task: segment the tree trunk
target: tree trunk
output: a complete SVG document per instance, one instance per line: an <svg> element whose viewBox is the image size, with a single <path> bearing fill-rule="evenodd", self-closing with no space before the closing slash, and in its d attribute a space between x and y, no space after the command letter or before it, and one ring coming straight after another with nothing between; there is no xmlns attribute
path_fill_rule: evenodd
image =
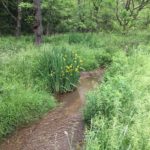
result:
<svg viewBox="0 0 150 150"><path fill-rule="evenodd" d="M18 9L17 7L18 11L17 9L17 16L16 25L17 23L16 28L16 36L19 37L21 33L21 24L22 14L22 10L20 6L19 8L19 4L20 4L22 0L18 0L17 3L18 7L17 5Z"/></svg>
<svg viewBox="0 0 150 150"><path fill-rule="evenodd" d="M33 0L34 8L34 12L35 20L33 28L34 29L35 37L35 43L36 45L40 45L42 42L42 35L43 31L42 22L41 7L41 0Z"/></svg>

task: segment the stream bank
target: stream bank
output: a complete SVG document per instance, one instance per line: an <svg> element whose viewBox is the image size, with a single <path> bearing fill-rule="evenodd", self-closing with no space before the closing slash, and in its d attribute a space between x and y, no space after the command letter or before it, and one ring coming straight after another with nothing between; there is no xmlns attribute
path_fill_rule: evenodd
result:
<svg viewBox="0 0 150 150"><path fill-rule="evenodd" d="M97 69L97 70L89 72L82 72L81 75L80 79L80 83L77 89L73 92L57 96L60 102L61 102L60 107L57 108L46 115L38 122L28 127L26 127L17 131L10 137L3 142L0 146L0 150L63 150L82 149L81 146L83 144L84 138L84 125L82 113L82 109L85 102L85 94L95 86L101 79L102 75L104 71L103 69Z"/></svg>

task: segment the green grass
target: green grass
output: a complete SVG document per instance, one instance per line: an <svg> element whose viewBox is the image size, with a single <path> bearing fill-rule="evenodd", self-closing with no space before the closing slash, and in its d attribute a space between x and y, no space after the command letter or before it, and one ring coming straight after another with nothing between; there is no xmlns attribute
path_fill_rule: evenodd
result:
<svg viewBox="0 0 150 150"><path fill-rule="evenodd" d="M23 48L22 46L19 50L18 43L13 42L15 48L12 50L9 49L9 41L8 44L8 51L4 50L4 46L0 47L1 52L0 55L0 69L1 67L0 74L0 139L11 133L17 128L21 126L29 123L38 119L44 114L56 106L56 103L54 99L51 95L46 89L41 86L42 84L39 80L38 84L35 84L35 83L33 74L37 63L35 59L33 59L37 57L36 53L35 49L36 50L32 44L26 45ZM29 50L27 49L30 48Z"/></svg>
<svg viewBox="0 0 150 150"><path fill-rule="evenodd" d="M137 66L130 65L127 63L136 64L128 60L127 55L133 57L137 51L139 52L144 50L145 48L147 53L149 53L148 47L149 37L148 31L141 31L143 32L131 33L125 36L118 33L101 33L97 34L93 33L72 33L52 36L50 37L44 37L45 43L38 47L33 44L33 37L29 36L23 36L18 39L11 37L1 37L0 40L0 138L4 137L19 127L36 120L44 114L56 106L56 103L53 97L51 96L53 92L65 92L73 90L77 85L79 77L79 72L83 70L87 71L95 69L99 67L104 67L108 68L112 64L113 68L108 70L102 85L95 91L96 93L94 97L92 92L88 96L88 101L87 110L85 111L86 117L85 116L87 123L91 122L91 117L94 123L91 128L96 128L95 124L99 124L99 121L105 122L107 120L107 124L114 119L116 111L120 112L119 108L123 109L123 113L131 114L123 107L124 103L129 108L133 106L130 102L131 97L135 99L133 92L133 83L124 74L129 74L134 77L134 72L132 75L132 70L135 66L137 70ZM90 145L90 139L94 144L90 135L90 134L94 135L93 140L97 142L94 138L98 135L92 129L88 131L87 138L88 138L87 145ZM99 115L94 118L95 114L102 113L104 121L98 118ZM107 130L103 135L110 137ZM127 56L119 52L120 52L125 51ZM133 68L129 70L128 66L133 66ZM138 63L142 62L144 60L139 60ZM122 101L120 104L120 98L121 97ZM129 104L125 102L129 100ZM117 96L117 101L114 102ZM133 58L132 61L136 61ZM126 68L128 72L126 73ZM109 118L109 120L104 118ZM97 146L96 144L92 146ZM115 91L119 89L119 91Z"/></svg>
<svg viewBox="0 0 150 150"><path fill-rule="evenodd" d="M38 91L34 89L23 87L25 86L17 83L12 82L14 83L11 84L3 85L3 89L1 89L0 100L0 139L12 132L18 127L36 120L38 119L45 113L51 109L55 106L55 102L53 97L45 91Z"/></svg>
<svg viewBox="0 0 150 150"><path fill-rule="evenodd" d="M147 46L139 45L138 47L132 50L132 55L127 56L122 52L120 53L116 53L116 56L113 56L113 62L106 72L103 80L102 84L97 87L94 91L90 92L87 96L87 101L84 113L85 119L88 125L86 133L86 150L123 150L127 149L138 150L150 150L150 131L149 127L150 121L150 108L149 110L150 102L150 47L148 44Z"/></svg>

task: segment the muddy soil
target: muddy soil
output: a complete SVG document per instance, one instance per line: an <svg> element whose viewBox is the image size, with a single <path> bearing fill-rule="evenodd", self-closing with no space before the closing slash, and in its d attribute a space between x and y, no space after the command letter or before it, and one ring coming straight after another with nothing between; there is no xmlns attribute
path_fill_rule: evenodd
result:
<svg viewBox="0 0 150 150"><path fill-rule="evenodd" d="M2 143L0 145L0 150L79 150L83 149L81 148L83 144L84 138L84 125L82 113L82 109L85 102L85 93L94 87L97 83L97 82L101 80L101 77L104 71L103 69L98 69L98 70L90 72L82 72L81 75L80 79L80 83L77 89L73 92L62 95L57 96L57 97L61 103L59 107L54 110L50 112L45 116L38 122L28 127L23 128L16 131L13 135L8 138Z"/></svg>

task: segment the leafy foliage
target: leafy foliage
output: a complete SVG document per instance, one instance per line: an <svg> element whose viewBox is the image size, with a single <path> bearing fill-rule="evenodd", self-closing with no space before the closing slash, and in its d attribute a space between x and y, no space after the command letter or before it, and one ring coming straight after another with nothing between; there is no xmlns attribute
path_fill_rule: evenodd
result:
<svg viewBox="0 0 150 150"><path fill-rule="evenodd" d="M52 92L65 92L70 91L74 88L75 88L78 82L79 78L79 73L81 69L81 65L83 62L78 55L77 52L61 47L55 47L50 51L47 50L49 49L45 49L45 51L39 56L38 60L39 60L36 73L38 77L40 77L41 80L45 80L48 85L48 87L51 91Z"/></svg>
<svg viewBox="0 0 150 150"><path fill-rule="evenodd" d="M86 133L86 149L88 150L92 149L96 150L103 149L101 150L107 149L116 150L125 149L140 149L147 150L150 148L149 139L149 120L146 118L149 118L149 109L146 109L149 104L149 82L150 78L148 76L150 72L146 69L150 67L149 58L149 45L143 49L139 51L139 48L135 49L131 56L126 56L123 52L115 54L117 55L113 57L113 63L106 72L102 84L98 86L95 90L90 92L87 96L87 101L85 111L84 110L85 121L90 125Z"/></svg>
<svg viewBox="0 0 150 150"><path fill-rule="evenodd" d="M136 27L142 27L149 28L149 13L150 13L149 9L150 1L148 0L144 0L140 1L136 0L125 0L127 1L119 0L115 1L111 0L85 0L87 1L79 0L81 1L73 0L43 0L41 4L43 20L43 26L44 34L52 34L57 33L72 32L76 31L80 32L115 31L123 31L125 32ZM31 0L20 0L19 3L14 0L13 1L7 0L8 1L1 0L0 3L0 33L4 34L13 33L15 32L17 22L18 12L18 8L21 8L21 18L22 33L31 33L33 29L33 19L34 21L33 5ZM9 16L9 20L7 19ZM145 25L146 22L146 27Z"/></svg>

